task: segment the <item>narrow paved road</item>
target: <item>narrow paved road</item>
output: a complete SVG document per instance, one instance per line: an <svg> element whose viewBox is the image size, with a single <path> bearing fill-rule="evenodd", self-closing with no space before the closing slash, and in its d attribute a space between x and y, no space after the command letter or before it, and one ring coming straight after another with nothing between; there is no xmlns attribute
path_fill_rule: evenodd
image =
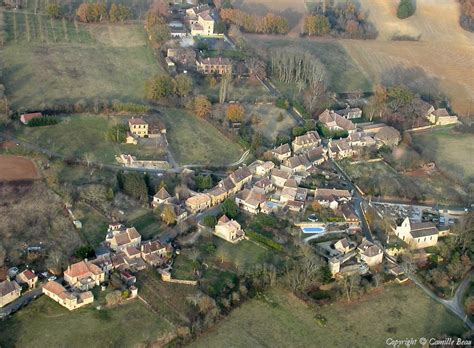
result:
<svg viewBox="0 0 474 348"><path fill-rule="evenodd" d="M40 284L38 284L38 287L24 294L20 297L11 303L1 308L0 309L0 318L7 316L19 310L19 309L27 304L37 297L42 295L42 289Z"/></svg>

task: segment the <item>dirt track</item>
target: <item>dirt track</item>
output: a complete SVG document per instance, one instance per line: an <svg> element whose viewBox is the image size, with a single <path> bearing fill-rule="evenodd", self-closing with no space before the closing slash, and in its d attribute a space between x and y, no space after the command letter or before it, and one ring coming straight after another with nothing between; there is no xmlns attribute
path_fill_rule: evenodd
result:
<svg viewBox="0 0 474 348"><path fill-rule="evenodd" d="M18 156L0 156L0 182L5 181L13 181L32 180L36 180L40 178L39 173L34 163L30 159Z"/></svg>

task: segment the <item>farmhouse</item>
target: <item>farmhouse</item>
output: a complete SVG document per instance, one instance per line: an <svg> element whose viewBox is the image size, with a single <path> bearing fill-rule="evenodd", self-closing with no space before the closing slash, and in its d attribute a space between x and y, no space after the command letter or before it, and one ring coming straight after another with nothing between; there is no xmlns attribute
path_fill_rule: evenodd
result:
<svg viewBox="0 0 474 348"><path fill-rule="evenodd" d="M73 310L93 302L94 298L92 292L88 291L80 293L75 293L67 291L62 285L55 281L49 281L42 287L42 291L44 294L60 304L61 305L69 310Z"/></svg>
<svg viewBox="0 0 474 348"><path fill-rule="evenodd" d="M349 105L346 109L336 110L335 113L349 120L354 119L361 118L362 116L362 110L359 108L350 108Z"/></svg>
<svg viewBox="0 0 474 348"><path fill-rule="evenodd" d="M37 282L38 282L38 276L30 270L28 269L27 269L17 275L15 280L16 280L18 284L25 284L27 285L29 289L31 289L35 287Z"/></svg>
<svg viewBox="0 0 474 348"><path fill-rule="evenodd" d="M196 52L191 48L168 48L167 53L167 58L168 58L176 64L178 64L186 68L190 68L195 66L196 62Z"/></svg>
<svg viewBox="0 0 474 348"><path fill-rule="evenodd" d="M25 125L26 125L33 119L37 118L41 118L42 117L42 113L38 112L34 113L32 113L22 114L20 117L20 121Z"/></svg>
<svg viewBox="0 0 474 348"><path fill-rule="evenodd" d="M130 228L122 229L109 232L106 237L106 243L112 250L117 251L122 251L131 246L135 247L139 247L141 240L141 236L138 232L134 226Z"/></svg>
<svg viewBox="0 0 474 348"><path fill-rule="evenodd" d="M147 241L141 245L141 256L144 261L149 264L153 266L161 265L162 264L169 259L169 256L172 251L171 245L164 246L158 241Z"/></svg>
<svg viewBox="0 0 474 348"><path fill-rule="evenodd" d="M105 275L104 271L94 264L85 260L76 263L68 266L68 267L64 273L64 280L74 289L81 291L86 291L91 289L105 281Z"/></svg>
<svg viewBox="0 0 474 348"><path fill-rule="evenodd" d="M219 237L227 241L232 243L236 243L245 238L245 234L240 225L236 220L230 220L225 214L219 219L215 229L214 234Z"/></svg>
<svg viewBox="0 0 474 348"><path fill-rule="evenodd" d="M5 306L20 297L21 292L21 288L16 281L4 280L6 281L1 282L0 285L0 308Z"/></svg>
<svg viewBox="0 0 474 348"><path fill-rule="evenodd" d="M318 118L319 122L324 126L331 131L341 131L345 130L349 133L356 132L356 126L350 120L343 117L337 113L331 110L331 111L327 109L321 113Z"/></svg>
<svg viewBox="0 0 474 348"><path fill-rule="evenodd" d="M188 208L192 214L197 213L202 211L210 207L212 202L211 197L207 194L203 193L199 193L199 194L190 197L186 200L185 204L187 208L187 210Z"/></svg>
<svg viewBox="0 0 474 348"><path fill-rule="evenodd" d="M300 153L306 150L317 147L321 144L321 138L320 138L318 133L314 131L311 131L301 136L297 136L292 143L292 148L294 153Z"/></svg>
<svg viewBox="0 0 474 348"><path fill-rule="evenodd" d="M204 59L198 59L196 62L198 72L207 75L216 74L220 75L229 74L232 72L232 64L229 58L217 57L213 58L209 57Z"/></svg>
<svg viewBox="0 0 474 348"><path fill-rule="evenodd" d="M369 267L373 267L377 265L382 263L383 259L383 252L381 248L375 244L365 239L361 243L357 248L359 253L360 260L366 263Z"/></svg>
<svg viewBox="0 0 474 348"><path fill-rule="evenodd" d="M133 118L128 121L130 131L134 137L135 136L142 138L147 137L149 133L149 126L147 122L141 118Z"/></svg>
<svg viewBox="0 0 474 348"><path fill-rule="evenodd" d="M274 157L280 161L282 161L290 157L291 157L291 150L289 144L285 143L287 144L283 144L273 149L271 152L273 156Z"/></svg>
<svg viewBox="0 0 474 348"><path fill-rule="evenodd" d="M411 223L408 217L401 223L402 224L394 229L396 236L408 244L413 248L418 249L424 248L436 245L438 240L439 233L436 227L433 223L429 222L419 223Z"/></svg>
<svg viewBox="0 0 474 348"><path fill-rule="evenodd" d="M455 124L459 121L458 120L457 116L453 115L449 115L449 112L444 108L438 108L440 109L433 110L427 117L430 122L431 123L437 125L444 125Z"/></svg>

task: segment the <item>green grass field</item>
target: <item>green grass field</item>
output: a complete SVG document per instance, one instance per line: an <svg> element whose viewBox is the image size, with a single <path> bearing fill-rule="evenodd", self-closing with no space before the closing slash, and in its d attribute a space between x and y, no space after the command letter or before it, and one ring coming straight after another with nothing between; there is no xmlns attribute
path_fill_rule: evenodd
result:
<svg viewBox="0 0 474 348"><path fill-rule="evenodd" d="M82 101L90 104L98 100L106 100L139 101L143 99L143 91L144 81L151 75L163 72L146 43L143 28L140 24L118 25L86 25L66 20L51 20L45 15L22 12L6 11L2 13L7 42L1 53L3 73L2 81L5 85L7 94L14 109L28 110L53 108L62 105L72 105Z"/></svg>
<svg viewBox="0 0 474 348"><path fill-rule="evenodd" d="M438 337L443 334L459 335L465 331L461 321L456 318L441 305L432 300L420 290L412 286L390 286L382 292L362 301L349 305L343 303L324 307L317 311L309 307L291 294L279 290L268 293L268 300L260 299L253 299L235 310L215 328L190 345L192 347L363 347L383 347L388 337L396 338L417 337ZM327 327L320 327L314 319L317 313L327 318Z"/></svg>
<svg viewBox="0 0 474 348"><path fill-rule="evenodd" d="M421 149L424 156L433 161L443 170L461 179L465 182L474 181L474 167L472 157L474 150L474 135L467 133L460 133L451 128L441 128L443 129L420 133L416 133L412 135L413 142Z"/></svg>
<svg viewBox="0 0 474 348"><path fill-rule="evenodd" d="M167 127L167 137L171 151L176 161L180 164L199 164L219 166L232 163L240 158L242 151L239 145L220 132L207 121L190 114L184 110L168 109L163 112L163 117Z"/></svg>
<svg viewBox="0 0 474 348"><path fill-rule="evenodd" d="M159 151L152 147L138 145L124 144L118 144L108 141L105 135L109 127L117 123L126 123L126 118L120 117L113 117L81 115L75 116L63 117L60 123L54 126L38 127L20 127L16 135L21 140L27 141L38 146L61 154L67 157L71 157L83 159L86 153L93 154L93 162L97 162L109 164L117 164L115 156L121 153L125 153L135 155L140 159L151 158L160 159L164 155Z"/></svg>
<svg viewBox="0 0 474 348"><path fill-rule="evenodd" d="M104 241L107 231L109 220L93 209L89 206L83 203L79 203L73 210L76 218L80 220L82 224L82 228L79 232L93 247L97 247L100 243Z"/></svg>
<svg viewBox="0 0 474 348"><path fill-rule="evenodd" d="M322 62L326 69L328 77L328 86L330 90L338 93L358 91L367 92L372 91L372 83L356 64L342 46L337 43L332 42L318 41L304 38L296 39L273 38L266 40L257 40L253 43L266 49L270 49L273 47L284 47L290 50L294 47L302 48L310 52ZM285 91L289 97L294 98L293 93L296 90L292 87L291 90Z"/></svg>
<svg viewBox="0 0 474 348"><path fill-rule="evenodd" d="M0 324L0 345L6 347L59 347L63 346L74 347L127 347L148 344L174 329L165 319L153 313L139 300L133 300L126 304L113 308L98 311L94 308L97 303L71 312L45 296L42 296L7 320Z"/></svg>

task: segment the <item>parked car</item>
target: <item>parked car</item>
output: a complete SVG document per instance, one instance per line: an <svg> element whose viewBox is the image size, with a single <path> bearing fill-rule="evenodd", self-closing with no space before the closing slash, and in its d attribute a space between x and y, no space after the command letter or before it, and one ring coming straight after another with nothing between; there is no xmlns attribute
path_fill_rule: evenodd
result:
<svg viewBox="0 0 474 348"><path fill-rule="evenodd" d="M312 215L309 215L307 219L312 222L316 222L318 221L318 217L314 214L310 214Z"/></svg>
<svg viewBox="0 0 474 348"><path fill-rule="evenodd" d="M52 276L48 278L48 281L53 281L57 279L57 277L56 276Z"/></svg>

